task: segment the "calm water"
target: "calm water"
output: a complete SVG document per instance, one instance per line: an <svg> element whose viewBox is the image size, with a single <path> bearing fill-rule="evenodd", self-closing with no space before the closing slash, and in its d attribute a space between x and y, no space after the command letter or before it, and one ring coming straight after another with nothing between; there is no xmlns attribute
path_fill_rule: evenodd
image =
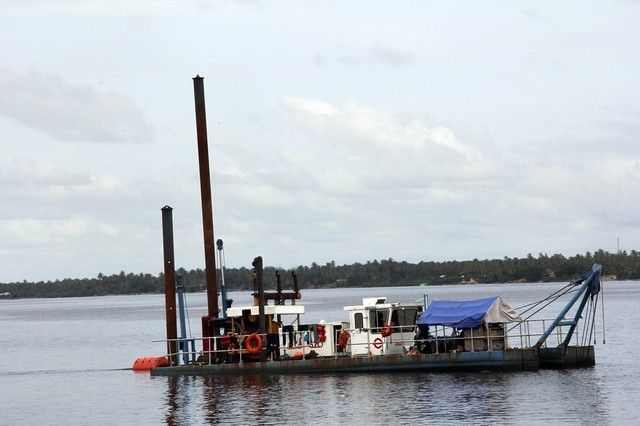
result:
<svg viewBox="0 0 640 426"><path fill-rule="evenodd" d="M165 337L164 296L117 296L111 297L15 300L0 300L0 404L0 425L37 424L91 425L122 424L386 424L390 422L442 424L640 424L640 372L635 361L640 353L640 282L605 282L605 335L599 314L595 368L569 371L546 371L523 373L330 375L293 377L181 378L151 377L146 373L135 373L130 370L135 358L162 354L165 346L151 341ZM494 285L317 290L302 292L308 322L347 319L342 306L360 303L363 296L386 296L393 301L414 301L427 292L430 298L459 299L500 295L514 308L544 297L560 286L539 284ZM188 294L192 334L200 335L200 318L206 311L206 296ZM249 293L231 293L238 306L250 303Z"/></svg>

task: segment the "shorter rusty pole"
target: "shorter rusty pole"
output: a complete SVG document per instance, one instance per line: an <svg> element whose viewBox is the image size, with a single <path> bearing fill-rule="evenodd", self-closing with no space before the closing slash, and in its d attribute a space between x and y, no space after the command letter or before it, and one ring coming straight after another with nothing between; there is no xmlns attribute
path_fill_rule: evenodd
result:
<svg viewBox="0 0 640 426"><path fill-rule="evenodd" d="M165 291L166 321L167 339L167 349L170 356L170 361L171 365L178 365L177 347L176 295L173 232L172 208L168 205L162 208L163 243L164 259Z"/></svg>
<svg viewBox="0 0 640 426"><path fill-rule="evenodd" d="M261 360L266 361L266 353L265 346L268 330L266 330L265 305L265 298L263 280L263 260L261 256L257 256L252 263L256 275L256 279L258 290L259 312L259 333L263 339L263 346L261 352Z"/></svg>

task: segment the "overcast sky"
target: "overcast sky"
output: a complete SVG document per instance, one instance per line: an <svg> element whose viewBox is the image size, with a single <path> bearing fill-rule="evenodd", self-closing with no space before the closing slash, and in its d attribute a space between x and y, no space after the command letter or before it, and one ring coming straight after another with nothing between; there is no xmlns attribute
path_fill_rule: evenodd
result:
<svg viewBox="0 0 640 426"><path fill-rule="evenodd" d="M204 266L192 77L204 76L216 237L224 240L227 267L250 266L254 257L262 254L266 265L286 268L335 261L337 265L391 258L411 262L520 257L542 253L570 256L600 249L629 251L640 249L640 3L636 1L459 1L286 1L0 0L0 201L0 282L54 280L125 272L157 274L163 270L161 207L173 206L176 265L191 269Z"/></svg>

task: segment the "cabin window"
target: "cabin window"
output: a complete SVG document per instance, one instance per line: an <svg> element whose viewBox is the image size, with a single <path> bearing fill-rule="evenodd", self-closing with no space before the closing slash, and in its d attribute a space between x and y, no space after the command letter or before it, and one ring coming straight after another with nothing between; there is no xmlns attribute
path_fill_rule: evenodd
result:
<svg viewBox="0 0 640 426"><path fill-rule="evenodd" d="M393 310L391 318L391 325L394 332L413 332L415 328L416 323L418 314L418 308L407 308L405 309Z"/></svg>
<svg viewBox="0 0 640 426"><path fill-rule="evenodd" d="M360 329L364 328L363 319L363 314L361 313L355 313L354 318L354 328L356 329Z"/></svg>
<svg viewBox="0 0 640 426"><path fill-rule="evenodd" d="M387 325L389 316L389 309L379 309L377 310L370 310L370 328L381 328Z"/></svg>

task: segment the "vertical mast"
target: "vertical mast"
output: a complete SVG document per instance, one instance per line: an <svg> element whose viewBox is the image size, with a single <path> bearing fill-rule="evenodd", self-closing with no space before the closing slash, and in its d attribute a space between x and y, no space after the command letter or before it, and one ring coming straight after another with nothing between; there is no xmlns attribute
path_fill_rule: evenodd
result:
<svg viewBox="0 0 640 426"><path fill-rule="evenodd" d="M216 280L215 243L213 220L213 213L209 164L204 89L203 78L198 75L193 79L194 83L195 111L196 115L197 136L200 178L203 224L205 259L205 269L207 289L208 313L211 317L218 317L218 292Z"/></svg>

